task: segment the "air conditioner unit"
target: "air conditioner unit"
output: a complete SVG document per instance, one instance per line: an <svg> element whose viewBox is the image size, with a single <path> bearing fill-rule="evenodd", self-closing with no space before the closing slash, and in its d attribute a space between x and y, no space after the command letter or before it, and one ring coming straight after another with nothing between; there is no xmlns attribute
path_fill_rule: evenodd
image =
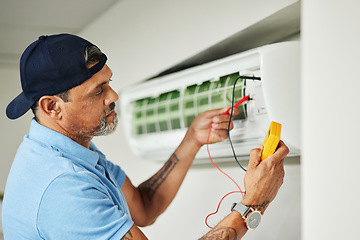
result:
<svg viewBox="0 0 360 240"><path fill-rule="evenodd" d="M251 149L262 143L271 121L282 123L282 132L281 137L290 148L290 155L300 155L300 49L299 42L284 42L264 46L201 65L137 84L124 89L120 92L121 116L127 138L134 153L144 159L166 161L180 143L193 119L202 112L211 109L222 108L231 104L234 83L237 78L242 75L260 77L261 81L257 80L239 79L236 84L235 91L235 101L249 94L252 100L239 106L240 114L234 118L234 129L229 133L236 153L239 159L247 159ZM223 142L210 145L211 156L219 161L233 161L233 155L228 139ZM206 145L199 150L194 163L209 163Z"/></svg>

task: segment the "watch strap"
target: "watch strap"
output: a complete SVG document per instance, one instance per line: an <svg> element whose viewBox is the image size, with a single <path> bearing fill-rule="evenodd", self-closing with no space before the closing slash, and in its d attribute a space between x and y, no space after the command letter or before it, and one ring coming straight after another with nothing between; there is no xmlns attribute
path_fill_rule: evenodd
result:
<svg viewBox="0 0 360 240"><path fill-rule="evenodd" d="M251 208L245 205L240 202L236 203L234 203L231 209L231 211L235 211L234 210L240 213L240 215L244 218L246 218L247 214L251 211Z"/></svg>

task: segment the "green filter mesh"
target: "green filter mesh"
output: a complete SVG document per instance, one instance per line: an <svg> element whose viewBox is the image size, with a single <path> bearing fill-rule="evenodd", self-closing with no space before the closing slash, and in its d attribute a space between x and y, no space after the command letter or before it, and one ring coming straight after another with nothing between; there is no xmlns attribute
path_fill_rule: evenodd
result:
<svg viewBox="0 0 360 240"><path fill-rule="evenodd" d="M157 128L156 129L157 119L157 111L156 104L158 100L158 98L149 98L146 103L145 108L146 106L145 114L146 128L146 132L148 133L152 133L156 132Z"/></svg>
<svg viewBox="0 0 360 240"><path fill-rule="evenodd" d="M134 104L134 108L132 120L132 133L136 135L140 135L144 133L144 129L143 127L145 124L143 110L142 106L143 108L144 99L139 99L141 100L137 100Z"/></svg>
<svg viewBox="0 0 360 240"><path fill-rule="evenodd" d="M132 120L132 129L133 134L138 135L160 131L176 130L182 128L182 121L185 128L189 126L197 115L205 111L212 109L222 108L232 103L233 87L236 80L239 76L239 72L222 76L216 81L205 81L198 85L195 84L188 86L183 90L175 90L161 94L157 97L142 99L138 100L133 103L134 108ZM238 79L235 88L235 95L234 104L243 97L243 79ZM234 120L246 118L246 105L239 105L240 115L234 116Z"/></svg>
<svg viewBox="0 0 360 240"><path fill-rule="evenodd" d="M197 105L197 110L199 114L205 111L210 110L211 106L210 107L209 96L209 92L211 84L211 82L209 81L205 81L207 82L204 82L200 85L199 86L198 90L196 103Z"/></svg>
<svg viewBox="0 0 360 240"><path fill-rule="evenodd" d="M196 85L191 85L185 89L183 101L183 115L182 115L185 127L189 127L192 121L195 117L196 114L197 116L196 109L196 105L195 107L196 101L196 94L198 86Z"/></svg>

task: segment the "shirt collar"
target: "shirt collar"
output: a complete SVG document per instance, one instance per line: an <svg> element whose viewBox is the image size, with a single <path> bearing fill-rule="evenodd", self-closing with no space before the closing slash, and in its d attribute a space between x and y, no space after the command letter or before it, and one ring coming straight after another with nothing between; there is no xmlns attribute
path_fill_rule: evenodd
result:
<svg viewBox="0 0 360 240"><path fill-rule="evenodd" d="M85 161L93 166L94 166L98 163L100 151L99 153L98 150L92 142L90 142L90 149L86 148L64 135L60 133L46 127L40 124L34 119L32 119L29 134L28 133L29 138L39 142L43 145L47 146L56 150L60 152L75 157L71 160L73 160L82 165L83 165L78 159Z"/></svg>

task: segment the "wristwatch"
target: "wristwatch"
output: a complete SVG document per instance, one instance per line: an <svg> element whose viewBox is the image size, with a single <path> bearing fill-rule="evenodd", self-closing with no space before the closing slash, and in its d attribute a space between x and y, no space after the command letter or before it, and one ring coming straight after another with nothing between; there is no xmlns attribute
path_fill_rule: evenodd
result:
<svg viewBox="0 0 360 240"><path fill-rule="evenodd" d="M245 221L247 228L251 230L255 230L258 226L260 224L261 218L262 217L261 212L245 205L239 202L240 203L234 203L231 209L231 211L238 211Z"/></svg>

